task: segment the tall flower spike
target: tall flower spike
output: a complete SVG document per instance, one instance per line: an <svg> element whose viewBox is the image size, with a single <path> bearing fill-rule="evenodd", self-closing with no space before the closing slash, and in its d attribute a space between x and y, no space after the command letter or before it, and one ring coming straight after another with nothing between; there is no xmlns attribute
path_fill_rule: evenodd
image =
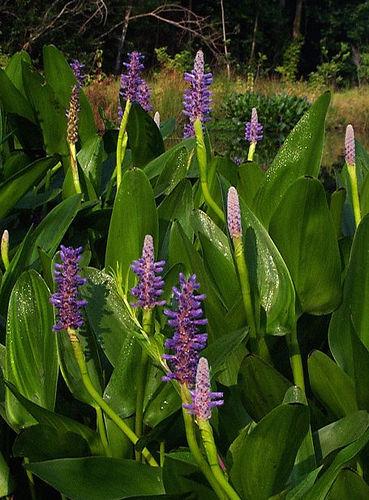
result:
<svg viewBox="0 0 369 500"><path fill-rule="evenodd" d="M70 66L74 74L78 84L81 88L83 85L85 79L84 70L85 65L82 63L77 59L73 59L70 64Z"/></svg>
<svg viewBox="0 0 369 500"><path fill-rule="evenodd" d="M88 303L84 300L81 300L79 294L79 287L85 284L87 280L83 278L79 275L79 263L82 251L82 247L74 248L61 245L60 252L61 264L55 264L54 278L57 284L57 291L50 297L50 301L57 310L57 321L53 328L56 331L71 329L79 329L83 324L83 317L80 309Z"/></svg>
<svg viewBox="0 0 369 500"><path fill-rule="evenodd" d="M144 242L141 258L132 263L131 268L139 278L138 284L131 290L131 294L137 298L137 302L131 305L135 307L140 307L146 309L151 309L157 306L161 306L165 304L165 300L157 300L163 292L164 281L161 276L156 276L162 272L165 264L165 261L154 262L154 252L153 239L151 235L145 235Z"/></svg>
<svg viewBox="0 0 369 500"><path fill-rule="evenodd" d="M212 73L205 73L204 66L204 56L202 50L199 50L196 55L192 72L186 72L184 76L185 81L189 83L190 87L184 91L184 108L183 113L188 117L189 121L185 126L183 134L185 138L194 136L194 122L198 117L202 123L204 123L209 120L211 101L211 92L208 88L211 84L213 80Z"/></svg>
<svg viewBox="0 0 369 500"><path fill-rule="evenodd" d="M73 85L70 101L69 108L66 114L67 118L67 141L71 144L75 144L78 139L78 115L80 106L79 105L79 85Z"/></svg>
<svg viewBox="0 0 369 500"><path fill-rule="evenodd" d="M345 159L347 164L350 165L354 165L355 163L355 143L354 130L351 124L349 124L346 129L345 140Z"/></svg>
<svg viewBox="0 0 369 500"><path fill-rule="evenodd" d="M122 63L126 69L126 73L121 73L120 86L120 94L125 100L129 100L132 102L138 102L145 111L151 111L152 108L150 102L150 92L147 84L141 76L141 73L144 68L142 61L144 56L138 51L134 51L128 54L129 58L129 62ZM118 108L118 112L120 119L122 116L122 110L119 104Z"/></svg>
<svg viewBox="0 0 369 500"><path fill-rule="evenodd" d="M227 218L228 228L231 238L238 238L242 236L242 232L241 217L239 201L237 190L233 186L229 188L227 200Z"/></svg>
<svg viewBox="0 0 369 500"><path fill-rule="evenodd" d="M199 357L199 352L206 346L207 338L207 333L199 333L199 327L207 324L207 320L202 318L203 314L201 303L206 297L202 294L196 295L195 293L200 287L196 280L195 274L187 279L181 272L179 278L179 288L173 287L173 294L176 304L176 310L165 310L164 314L169 317L168 324L175 329L175 333L171 339L167 339L165 343L166 348L174 351L174 354L165 354L161 357L169 361L171 372L166 375L163 379L165 381L175 379L191 388L195 384L196 370Z"/></svg>
<svg viewBox="0 0 369 500"><path fill-rule="evenodd" d="M211 411L213 407L219 406L223 405L223 392L211 392L208 362L206 358L201 357L198 363L196 375L196 381L195 390L191 391L192 400L192 404L183 404L183 407L196 417L199 420L209 420L211 417Z"/></svg>
<svg viewBox="0 0 369 500"><path fill-rule="evenodd" d="M246 141L250 142L255 144L263 139L263 126L262 124L258 122L258 117L256 108L252 108L252 110L251 121L246 123L245 130L245 137Z"/></svg>

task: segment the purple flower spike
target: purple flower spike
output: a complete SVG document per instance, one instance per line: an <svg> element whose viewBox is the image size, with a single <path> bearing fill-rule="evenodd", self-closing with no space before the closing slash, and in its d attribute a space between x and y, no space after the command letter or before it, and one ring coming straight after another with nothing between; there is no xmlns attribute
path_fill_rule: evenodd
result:
<svg viewBox="0 0 369 500"><path fill-rule="evenodd" d="M233 186L229 188L227 200L227 218L228 228L231 238L238 238L242 236L241 215L240 210L239 199L238 194L236 189Z"/></svg>
<svg viewBox="0 0 369 500"><path fill-rule="evenodd" d="M78 84L80 87L84 85L83 84L85 79L84 71L85 65L82 63L77 59L73 59L70 64L71 69L72 69Z"/></svg>
<svg viewBox="0 0 369 500"><path fill-rule="evenodd" d="M145 111L151 111L152 108L150 102L150 92L146 82L141 78L141 73L144 68L142 61L143 57L141 53L137 51L134 51L128 54L129 58L129 63L123 63L127 71L126 73L121 75L120 88L120 95L126 100L139 103ZM122 111L119 105L118 111L120 119L122 115Z"/></svg>
<svg viewBox="0 0 369 500"><path fill-rule="evenodd" d="M199 333L199 327L207 324L207 320L202 318L203 314L201 303L205 298L204 294L194 295L200 286L196 280L195 274L186 279L184 275L180 272L179 279L180 288L173 287L173 295L177 306L176 310L165 310L164 314L169 317L168 324L175 329L175 333L171 339L167 339L165 343L166 348L174 351L174 354L164 354L162 358L168 360L172 371L162 378L165 381L176 379L182 384L192 387L195 383L196 369L199 357L199 352L206 346L207 338L207 333Z"/></svg>
<svg viewBox="0 0 369 500"><path fill-rule="evenodd" d="M74 248L61 245L60 252L61 264L55 264L54 278L57 284L57 291L50 297L50 301L57 310L57 322L53 328L56 331L71 329L79 329L84 323L81 312L81 308L85 306L88 302L79 298L79 287L85 284L87 280L83 278L79 275L79 263L82 251L82 247Z"/></svg>
<svg viewBox="0 0 369 500"><path fill-rule="evenodd" d="M245 130L245 140L251 143L255 143L255 144L263 139L263 125L258 122L258 119L257 112L256 108L252 108L252 110L251 121L246 123Z"/></svg>
<svg viewBox="0 0 369 500"><path fill-rule="evenodd" d="M346 129L345 142L345 159L347 164L350 165L354 165L355 163L355 143L354 130L351 124L349 124Z"/></svg>
<svg viewBox="0 0 369 500"><path fill-rule="evenodd" d="M139 278L138 284L131 290L131 294L137 298L137 302L131 306L147 309L151 309L157 306L165 305L165 300L160 301L158 298L163 292L164 281L159 274L163 271L165 261L154 262L154 252L153 239L151 235L145 235L142 253L142 257L132 263L131 268Z"/></svg>
<svg viewBox="0 0 369 500"><path fill-rule="evenodd" d="M200 49L196 55L193 70L189 73L186 72L184 76L185 81L189 83L190 87L184 91L184 108L183 112L188 118L190 122L185 125L184 132L184 138L190 137L194 136L194 123L197 118L203 123L209 120L211 101L211 92L208 88L213 80L212 73L205 73L204 68L204 57L203 53Z"/></svg>
<svg viewBox="0 0 369 500"><path fill-rule="evenodd" d="M211 392L208 361L203 356L198 363L196 377L196 383L195 390L191 392L192 400L192 404L183 404L183 407L200 420L209 420L211 417L211 411L213 407L219 406L223 405L223 392Z"/></svg>

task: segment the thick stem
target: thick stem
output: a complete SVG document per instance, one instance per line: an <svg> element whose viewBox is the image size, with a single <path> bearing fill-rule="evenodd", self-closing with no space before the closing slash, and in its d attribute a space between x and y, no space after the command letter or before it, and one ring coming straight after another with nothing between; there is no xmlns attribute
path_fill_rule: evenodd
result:
<svg viewBox="0 0 369 500"><path fill-rule="evenodd" d="M305 386L303 368L302 359L298 341L297 332L296 326L290 333L286 335L288 346L289 351L290 363L293 375L294 383L296 386L300 387L305 395Z"/></svg>
<svg viewBox="0 0 369 500"><path fill-rule="evenodd" d="M103 410L128 438L134 445L138 442L138 438L128 425L115 413L100 395L93 385L89 376L87 366L82 348L75 330L68 328L67 332L69 336L74 353L81 375L82 380L87 391L98 406ZM153 466L158 466L157 462L152 456L148 449L144 448L142 451L143 456L148 463Z"/></svg>
<svg viewBox="0 0 369 500"><path fill-rule="evenodd" d="M192 455L194 458L198 466L208 481L210 485L220 500L226 500L227 497L214 476L212 471L209 465L205 459L198 445L196 437L193 418L188 412L187 410L183 409L183 416L186 434L187 442ZM190 401L189 390L183 385L181 385L181 398L184 403L189 403Z"/></svg>
<svg viewBox="0 0 369 500"><path fill-rule="evenodd" d="M194 123L194 127L196 140L196 147L199 170L200 183L203 195L206 203L215 213L224 224L225 222L225 217L223 212L212 197L209 189L207 177L207 159L206 150L201 121L197 118Z"/></svg>
<svg viewBox="0 0 369 500"><path fill-rule="evenodd" d="M200 430L202 439L207 456L210 467L214 476L219 484L225 492L230 500L240 500L239 496L233 488L228 482L224 475L224 474L220 467L218 459L218 455L216 447L214 440L212 429L210 424L207 420L203 420L199 419L197 422Z"/></svg>
<svg viewBox="0 0 369 500"><path fill-rule="evenodd" d="M160 467L162 467L164 466L165 458L165 441L160 441Z"/></svg>
<svg viewBox="0 0 369 500"><path fill-rule="evenodd" d="M122 177L122 165L124 158L128 137L126 133L126 130L129 114L131 107L131 103L129 99L127 99L119 130L118 137L116 153L116 165L117 187L118 192Z"/></svg>
<svg viewBox="0 0 369 500"><path fill-rule="evenodd" d="M253 159L256 147L256 142L251 142L249 147L247 160L249 161L253 161Z"/></svg>
<svg viewBox="0 0 369 500"><path fill-rule="evenodd" d="M149 357L145 349L142 347L141 358L137 378L136 410L135 419L135 433L139 439L143 433L143 421L144 399L147 377ZM143 309L143 328L147 336L151 334L153 313L152 309ZM136 451L135 453L137 461L141 461L142 455L140 451Z"/></svg>
<svg viewBox="0 0 369 500"><path fill-rule="evenodd" d="M356 170L356 164L348 165L347 166L350 182L352 198L352 202L354 214L355 224L357 228L360 223L361 219L360 199L359 199L358 184Z"/></svg>
<svg viewBox="0 0 369 500"><path fill-rule="evenodd" d="M106 431L106 429L104 421L102 409L97 405L96 404L95 408L97 420L97 428L104 448L107 456L112 456L107 436Z"/></svg>
<svg viewBox="0 0 369 500"><path fill-rule="evenodd" d="M76 148L74 143L69 142L68 145L69 145L70 157L70 163L72 175L73 182L75 189L76 193L82 193L81 189L79 177L77 161L76 154Z"/></svg>

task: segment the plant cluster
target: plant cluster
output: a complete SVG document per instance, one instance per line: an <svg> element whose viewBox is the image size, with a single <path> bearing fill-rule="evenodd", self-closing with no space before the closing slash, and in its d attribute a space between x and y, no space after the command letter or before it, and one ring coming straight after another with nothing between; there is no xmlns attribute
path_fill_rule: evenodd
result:
<svg viewBox="0 0 369 500"><path fill-rule="evenodd" d="M119 130L107 126L103 135L97 133L90 104L63 54L53 46L45 46L43 74L36 71L26 53L16 53L0 76L0 200L2 269L0 291L0 496L47 498L60 494L62 498L97 500L156 497L234 500L368 498L369 492L369 298L369 156L355 140L353 126L346 127L345 162L335 191L329 195L318 180L330 94L326 93L307 109L279 150L266 173L255 160L274 123L259 109L257 95L240 96L252 103L241 129L247 157L240 165L214 154L208 135L211 75L204 72L203 52L197 53L193 70L186 75L185 116L192 129L181 142L165 151L164 140L173 130L173 121L161 122L158 112L154 118L140 106L142 59L133 51L123 69Z"/></svg>

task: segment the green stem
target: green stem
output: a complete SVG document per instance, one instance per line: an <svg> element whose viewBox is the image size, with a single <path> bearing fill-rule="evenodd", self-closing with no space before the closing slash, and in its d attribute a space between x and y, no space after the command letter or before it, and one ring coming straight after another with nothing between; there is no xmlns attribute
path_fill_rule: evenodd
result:
<svg viewBox="0 0 369 500"><path fill-rule="evenodd" d="M220 500L226 500L227 497L215 477L209 465L205 459L198 445L195 433L193 418L186 409L182 410L184 422L187 441L190 451L200 469L208 481L210 485ZM181 398L183 402L188 403L190 402L189 391L184 385L181 385Z"/></svg>
<svg viewBox="0 0 369 500"><path fill-rule="evenodd" d="M165 456L165 441L160 441L160 467L162 467L164 466Z"/></svg>
<svg viewBox="0 0 369 500"><path fill-rule="evenodd" d="M32 500L37 500L35 489L34 478L32 472L28 470L26 470L26 474L28 479L28 481L31 497ZM29 460L26 456L24 459L24 463L27 464L29 464Z"/></svg>
<svg viewBox="0 0 369 500"><path fill-rule="evenodd" d="M97 428L104 448L107 456L112 456L107 436L106 431L106 429L103 417L103 413L101 409L97 404L95 408L97 419Z"/></svg>
<svg viewBox="0 0 369 500"><path fill-rule="evenodd" d="M253 161L253 159L256 147L256 143L255 142L251 142L249 147L247 160L249 161Z"/></svg>
<svg viewBox="0 0 369 500"><path fill-rule="evenodd" d="M288 346L289 351L290 363L293 375L294 383L296 386L300 387L305 395L305 387L303 367L301 354L299 346L296 326L290 333L286 335Z"/></svg>
<svg viewBox="0 0 369 500"><path fill-rule="evenodd" d="M218 455L216 447L214 440L212 429L210 423L206 420L199 419L197 421L201 434L202 439L207 456L210 467L214 476L219 484L225 492L230 500L240 500L239 496L233 488L228 482L219 464Z"/></svg>
<svg viewBox="0 0 369 500"><path fill-rule="evenodd" d="M117 191L118 191L121 183L122 175L122 165L124 157L127 144L128 137L126 131L129 114L131 107L131 103L129 99L127 99L119 130L118 137L116 153L116 164L117 186Z"/></svg>
<svg viewBox="0 0 369 500"><path fill-rule="evenodd" d="M200 183L203 195L206 203L214 212L219 218L225 224L225 217L223 212L212 197L209 189L207 177L207 157L205 144L201 121L197 118L194 123L194 127L196 140L196 147L199 170Z"/></svg>
<svg viewBox="0 0 369 500"><path fill-rule="evenodd" d="M354 164L351 165L347 164L347 167L350 181L352 200L354 214L355 224L357 228L360 223L361 219L360 199L359 199L358 184L356 170L356 165Z"/></svg>
<svg viewBox="0 0 369 500"><path fill-rule="evenodd" d="M81 375L82 380L87 391L98 406L103 410L128 438L134 445L138 442L138 438L128 425L118 416L100 395L93 385L89 376L87 366L81 345L75 330L68 328L67 332L73 348L75 358L77 362ZM144 448L142 451L143 456L148 463L153 466L158 466L157 462L152 456L148 449Z"/></svg>
<svg viewBox="0 0 369 500"><path fill-rule="evenodd" d="M149 357L146 350L142 347L141 358L137 378L136 410L135 419L135 433L139 439L143 433L143 421L144 399L147 377ZM143 309L143 328L146 334L151 335L153 314L152 309ZM136 451L136 460L141 462L142 456L140 451Z"/></svg>
<svg viewBox="0 0 369 500"><path fill-rule="evenodd" d="M74 143L68 143L69 147L70 155L70 161L72 176L73 182L75 189L76 193L82 193L81 189L79 177L77 161L76 154L76 148Z"/></svg>

